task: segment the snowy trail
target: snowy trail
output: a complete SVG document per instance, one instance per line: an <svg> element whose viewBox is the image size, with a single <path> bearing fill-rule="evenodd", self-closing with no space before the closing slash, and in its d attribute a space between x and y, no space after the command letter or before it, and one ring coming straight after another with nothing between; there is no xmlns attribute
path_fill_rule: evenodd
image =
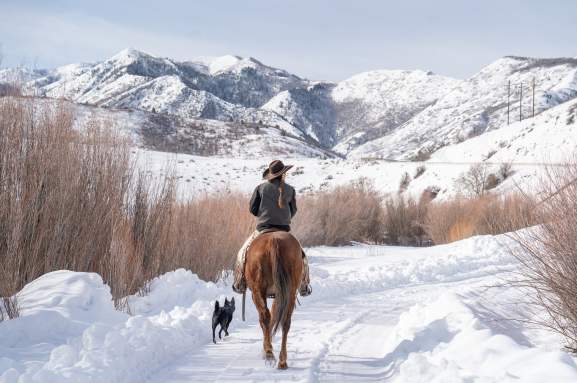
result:
<svg viewBox="0 0 577 383"><path fill-rule="evenodd" d="M466 294L477 297L487 294L487 286L496 283L500 275L510 270L511 260L498 251L493 239L486 239L471 243L426 249L365 247L335 249L327 248L314 250L311 255L312 270L317 279L317 290L313 298L304 298L294 315L288 343L289 371L279 371L265 363L262 357L262 333L255 315L249 319L249 327L239 324L240 316L238 311L232 326L231 336L215 345L209 344L175 361L151 377L149 383L176 382L289 381L316 382L361 382L395 380L400 373L400 367L413 353L428 352L451 339L454 334L443 328L426 328L422 341L418 333L398 342L394 341L401 318L416 305L426 306L444 294ZM273 345L277 356L280 345L280 336L276 335ZM478 253L483 248L485 256L479 257ZM486 256L489 251L495 251L491 256ZM409 381L422 381L414 377Z"/></svg>
<svg viewBox="0 0 577 383"><path fill-rule="evenodd" d="M484 291L486 279L475 279L445 284L430 284L404 288L387 289L376 293L353 295L322 303L314 302L309 305L305 299L294 315L288 343L289 371L277 371L274 366L267 366L262 358L262 332L257 323L231 332L231 336L215 344L209 344L176 361L151 378L149 383L176 382L231 382L248 381L359 382L382 381L393 376L407 352L387 352L386 343L401 314L417 303L422 303L432 300L439 294L439 290L450 291ZM280 334L275 337L273 344L276 355L280 347Z"/></svg>
<svg viewBox="0 0 577 383"><path fill-rule="evenodd" d="M507 239L503 237L481 236L447 245L428 248L410 248L362 245L337 248L324 247L308 249L314 295L302 299L294 315L288 341L288 370L282 372L262 360L262 334L252 301L247 298L247 322L240 322L240 297L228 337L214 345L211 340L210 320L215 300L231 296L229 284L204 282L186 270L177 270L153 280L148 295L129 297L132 316L114 311L108 288L96 274L61 271L47 274L25 287L19 295L25 309L21 318L0 323L0 383L39 382L173 383L180 382L365 382L378 381L414 383L510 383L577 382L577 366L575 359L561 350L561 339L546 333L503 318L523 318L527 310L519 301L519 291L509 286L495 287L518 266L507 250ZM272 345L278 358L280 338L278 333Z"/></svg>

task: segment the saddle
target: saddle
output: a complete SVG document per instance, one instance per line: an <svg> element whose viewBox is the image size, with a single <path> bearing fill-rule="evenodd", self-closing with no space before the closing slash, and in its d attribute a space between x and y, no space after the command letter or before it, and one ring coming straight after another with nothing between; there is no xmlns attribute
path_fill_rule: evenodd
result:
<svg viewBox="0 0 577 383"><path fill-rule="evenodd" d="M270 227L272 228L262 229L264 230L260 231L260 234L262 234L274 232L283 231L287 232L287 231L280 228Z"/></svg>

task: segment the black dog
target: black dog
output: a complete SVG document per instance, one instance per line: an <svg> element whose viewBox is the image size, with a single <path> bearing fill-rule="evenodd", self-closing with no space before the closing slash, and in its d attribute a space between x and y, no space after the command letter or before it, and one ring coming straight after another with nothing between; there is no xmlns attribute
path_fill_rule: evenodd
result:
<svg viewBox="0 0 577 383"><path fill-rule="evenodd" d="M212 321L212 325L213 341L216 345L215 334L216 325L220 325L219 339L222 339L222 331L226 332L225 333L225 337L229 335L228 328L233 318L233 313L235 310L235 301L233 296L230 302L225 298L225 302L223 307L220 307L218 300L215 303L215 308L213 314Z"/></svg>

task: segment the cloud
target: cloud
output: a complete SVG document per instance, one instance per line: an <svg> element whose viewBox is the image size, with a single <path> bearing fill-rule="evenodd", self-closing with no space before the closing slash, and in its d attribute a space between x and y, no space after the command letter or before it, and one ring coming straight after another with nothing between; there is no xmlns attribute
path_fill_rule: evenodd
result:
<svg viewBox="0 0 577 383"><path fill-rule="evenodd" d="M195 36L184 37L120 25L98 18L72 13L50 13L18 8L6 8L0 15L0 41L4 47L5 65L32 65L37 61L48 66L55 66L80 61L98 61L130 46L156 55L167 56L183 60L203 55L218 55L228 51L227 47Z"/></svg>

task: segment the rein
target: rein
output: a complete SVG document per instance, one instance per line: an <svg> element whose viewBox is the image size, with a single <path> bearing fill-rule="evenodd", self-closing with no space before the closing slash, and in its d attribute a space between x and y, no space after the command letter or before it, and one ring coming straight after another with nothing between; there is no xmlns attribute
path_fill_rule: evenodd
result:
<svg viewBox="0 0 577 383"><path fill-rule="evenodd" d="M245 314L245 304L246 294L246 290L245 290L242 295L242 321L246 321Z"/></svg>

